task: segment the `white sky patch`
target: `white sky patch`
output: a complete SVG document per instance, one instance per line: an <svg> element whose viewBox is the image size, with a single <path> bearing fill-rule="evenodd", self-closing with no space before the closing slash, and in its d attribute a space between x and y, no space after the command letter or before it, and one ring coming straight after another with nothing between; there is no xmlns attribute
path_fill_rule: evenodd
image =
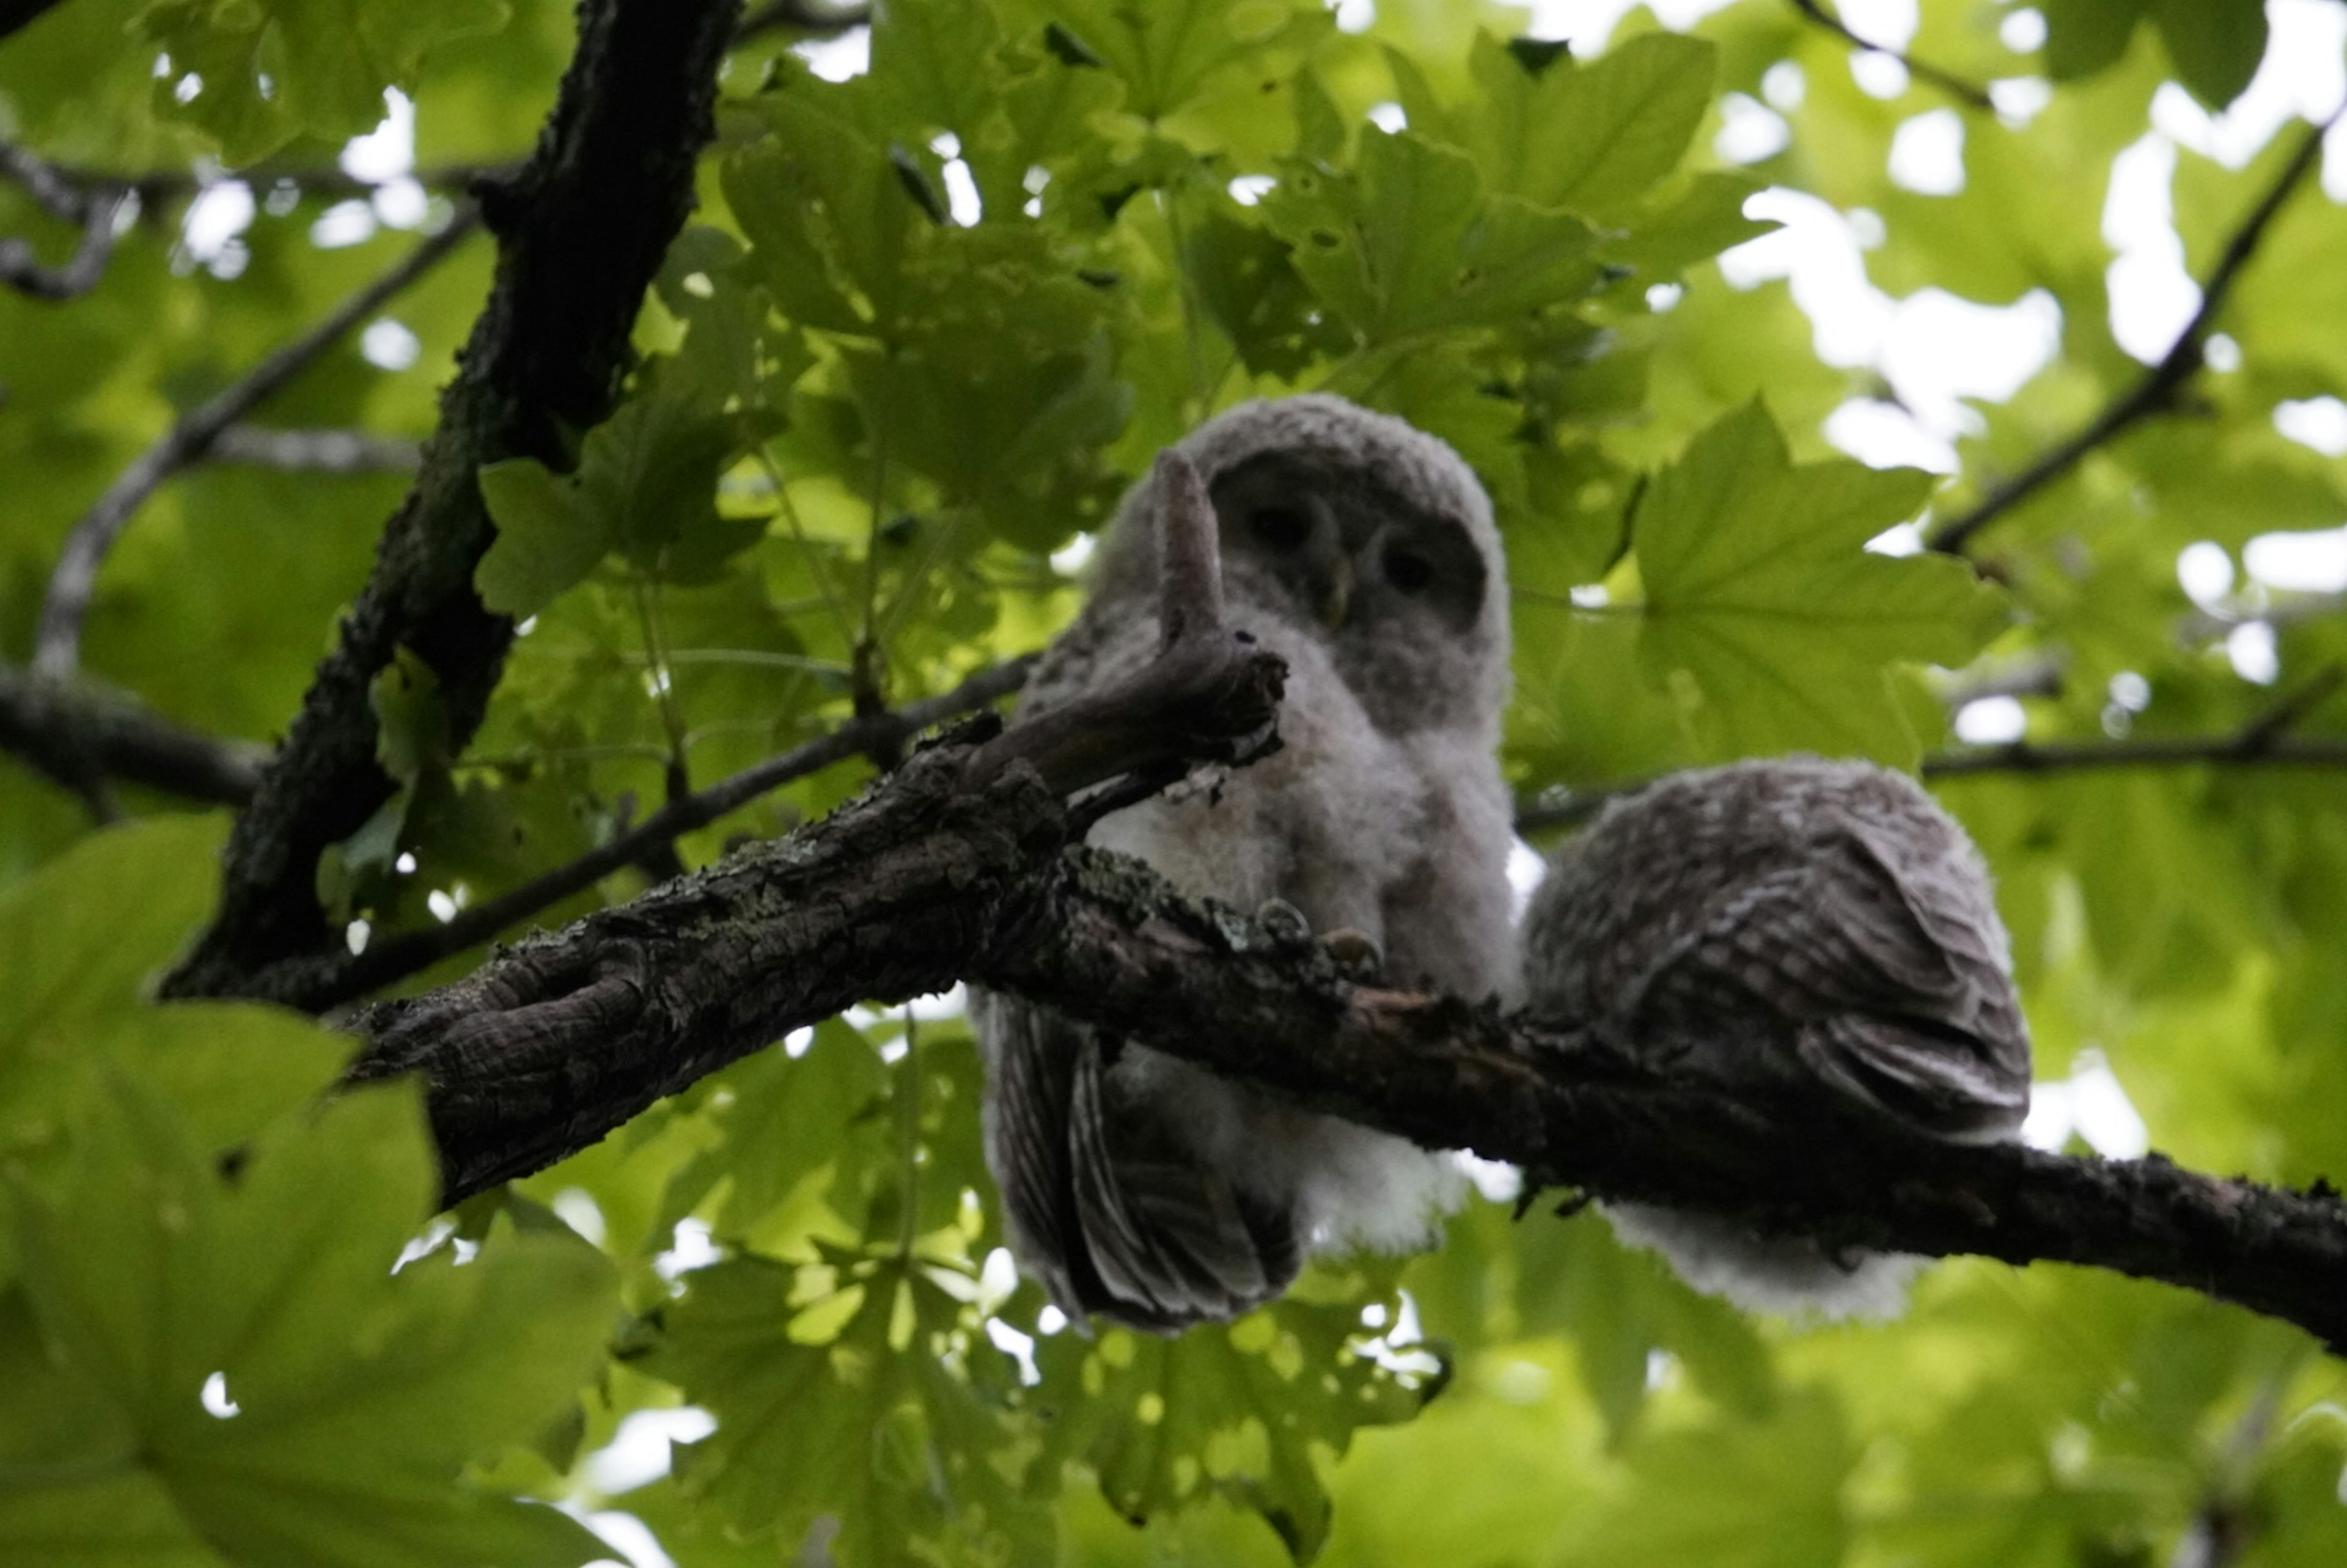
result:
<svg viewBox="0 0 2347 1568"><path fill-rule="evenodd" d="M1901 400L1932 432L1948 436L1978 432L1981 420L1960 401L1968 397L2004 403L2048 364L2060 351L2062 308L2051 292L2036 288L2008 305L1983 304L1930 286L1897 302L1890 315L1879 366Z"/></svg>
<svg viewBox="0 0 2347 1568"><path fill-rule="evenodd" d="M1879 48L1903 51L1911 41L1921 22L1917 0L1842 0L1834 9L1850 31Z"/></svg>
<svg viewBox="0 0 2347 1568"><path fill-rule="evenodd" d="M2008 745L2024 739L2027 729L2027 712L2019 700L2009 695L1992 695L1969 702L1956 713L1953 727L1959 739L1973 745Z"/></svg>
<svg viewBox="0 0 2347 1568"><path fill-rule="evenodd" d="M2268 620L2251 620L2234 627L2226 639L2226 651L2237 676L2258 685L2270 685L2278 679L2280 671L2278 648L2274 628Z"/></svg>
<svg viewBox="0 0 2347 1568"><path fill-rule="evenodd" d="M1235 201L1243 206L1254 206L1276 187L1278 182L1275 177L1265 175L1244 175L1234 178L1228 184L1227 190Z"/></svg>
<svg viewBox="0 0 2347 1568"><path fill-rule="evenodd" d="M965 159L955 158L943 165L942 174L950 216L957 225L964 227L976 226L983 216L982 200L969 166Z"/></svg>
<svg viewBox="0 0 2347 1568"><path fill-rule="evenodd" d="M207 1413L219 1419L230 1419L241 1414L241 1408L230 1395L224 1372L216 1370L208 1376L200 1392L200 1406Z"/></svg>
<svg viewBox="0 0 2347 1568"><path fill-rule="evenodd" d="M1890 54L1873 50L1855 52L1849 59L1852 79L1863 93L1883 102L1894 100L1905 93L1910 84L1910 73L1902 62Z"/></svg>
<svg viewBox="0 0 2347 1568"><path fill-rule="evenodd" d="M671 1465L671 1442L694 1442L713 1433L718 1424L708 1411L694 1405L671 1409L636 1410L622 1419L610 1442L587 1458L586 1478L597 1491L607 1496L616 1496L670 1474Z"/></svg>
<svg viewBox="0 0 2347 1568"><path fill-rule="evenodd" d="M2243 564L2250 579L2272 589L2315 593L2347 593L2347 527L2314 532L2274 533L2253 537L2243 548Z"/></svg>
<svg viewBox="0 0 2347 1568"><path fill-rule="evenodd" d="M1385 101L1370 106L1365 112L1366 118L1381 129L1392 134L1398 134L1408 128L1407 113L1399 103L1391 101Z"/></svg>
<svg viewBox="0 0 2347 1568"><path fill-rule="evenodd" d="M791 52L805 61L814 75L827 81L841 82L866 74L870 63L870 27L859 26L831 38L811 38L792 46Z"/></svg>
<svg viewBox="0 0 2347 1568"><path fill-rule="evenodd" d="M1923 553L1926 544L1922 529L1916 522L1905 521L1895 525L1867 541L1863 548L1869 552L1893 558L1907 558Z"/></svg>
<svg viewBox="0 0 2347 1568"><path fill-rule="evenodd" d="M1509 5L1520 5L1532 14L1524 34L1534 39L1569 42L1577 58L1601 52L1620 20L1641 4L1641 0L1508 0ZM1645 0L1646 8L1667 27L1682 31L1734 0Z"/></svg>
<svg viewBox="0 0 2347 1568"><path fill-rule="evenodd" d="M964 985L958 983L946 991L916 996L905 1005L909 1017L918 1021L948 1020L965 1017L967 1010L967 991Z"/></svg>
<svg viewBox="0 0 2347 1568"><path fill-rule="evenodd" d="M2053 94L2052 84L2043 77L2023 77L1993 80L1988 86L1991 101L2002 122L2015 128L2024 127L2051 103Z"/></svg>
<svg viewBox="0 0 2347 1568"><path fill-rule="evenodd" d="M637 1516L622 1511L585 1512L567 1505L562 1511L569 1513L604 1542L621 1554L620 1559L603 1559L589 1564L587 1568L601 1568L617 1561L625 1568L677 1568L674 1560L662 1548L653 1532Z"/></svg>
<svg viewBox="0 0 2347 1568"><path fill-rule="evenodd" d="M2325 395L2307 400L2280 402L2274 409L2273 421L2280 434L2327 456L2347 456L2347 403L2335 396Z"/></svg>
<svg viewBox="0 0 2347 1568"><path fill-rule="evenodd" d="M1908 410L1895 404L1870 397L1848 399L1828 415L1823 427L1827 439L1839 449L1876 468L1913 467L1942 474L1953 474L1960 465L1953 443L1926 429Z"/></svg>
<svg viewBox="0 0 2347 1568"><path fill-rule="evenodd" d="M1018 1365L1020 1380L1022 1386L1031 1387L1040 1383L1041 1374L1034 1358L1035 1338L998 1317L989 1317L985 1323L985 1330L989 1340L996 1348L1012 1358Z"/></svg>
<svg viewBox="0 0 2347 1568"><path fill-rule="evenodd" d="M1965 182L1963 158L1964 124L1954 109L1942 108L1914 116L1901 123L1894 134L1888 158L1888 170L1892 182L1905 190L1928 196L1949 196L1962 192Z"/></svg>
<svg viewBox="0 0 2347 1568"><path fill-rule="evenodd" d="M1050 562L1054 570L1064 576L1073 576L1081 570L1091 559L1096 547L1096 540L1092 534L1079 534L1075 538L1049 556Z"/></svg>
<svg viewBox="0 0 2347 1568"><path fill-rule="evenodd" d="M2157 362L2171 347L2201 303L2201 289L2186 268L2183 243L2174 229L2171 188L2177 156L2175 144L2152 131L2115 158L2103 220L2103 237L2119 252L2106 272L2112 333L2121 349L2146 364Z"/></svg>
<svg viewBox="0 0 2347 1568"><path fill-rule="evenodd" d="M1453 1151L1449 1157L1468 1177L1483 1197L1492 1202L1512 1202L1522 1191L1522 1177L1518 1168L1509 1163L1483 1159L1464 1151Z"/></svg>
<svg viewBox="0 0 2347 1568"><path fill-rule="evenodd" d="M1764 74L1761 82L1761 97L1770 108L1787 115L1797 111L1805 100L1807 82L1804 69L1796 61L1786 59L1772 64Z"/></svg>
<svg viewBox="0 0 2347 1568"><path fill-rule="evenodd" d="M335 204L325 210L311 226L309 236L312 244L318 249L334 249L360 243L373 237L377 229L378 220L371 202L353 198Z"/></svg>
<svg viewBox="0 0 2347 1568"><path fill-rule="evenodd" d="M2069 1079L2041 1081L2033 1085L2030 1110L2019 1134L2026 1146L2049 1152L2061 1150L2074 1132L2098 1153L2110 1158L2137 1158L2149 1150L2148 1129L2100 1050L2090 1046L2075 1057Z"/></svg>
<svg viewBox="0 0 2347 1568"><path fill-rule="evenodd" d="M654 1257L654 1268L662 1279L671 1282L682 1275L718 1261L723 1255L713 1243L708 1225L698 1219L689 1217L679 1222L673 1230L671 1247Z"/></svg>
<svg viewBox="0 0 2347 1568"><path fill-rule="evenodd" d="M1512 839L1506 871L1512 893L1512 922L1521 922L1532 895L1546 876L1547 862L1542 855L1521 837Z"/></svg>
<svg viewBox="0 0 2347 1568"><path fill-rule="evenodd" d="M555 1214L589 1244L601 1246L607 1234L605 1216L592 1195L582 1188L565 1188L555 1195L549 1205Z"/></svg>
<svg viewBox="0 0 2347 1568"><path fill-rule="evenodd" d="M1720 100L1722 123L1714 141L1714 153L1725 162L1740 166L1761 161L1785 149L1790 144L1791 131L1782 116L1747 95L1731 91Z"/></svg>
<svg viewBox="0 0 2347 1568"><path fill-rule="evenodd" d="M1377 10L1374 0L1333 0L1330 9L1335 13L1335 25L1340 32L1357 35L1367 31L1376 21Z"/></svg>
<svg viewBox="0 0 2347 1568"><path fill-rule="evenodd" d="M2222 546L2209 540L2198 540L2184 548L2179 553L2176 568L2178 583L2185 593L2201 609L2213 611L2220 610L2235 581L2235 567L2230 556Z"/></svg>
<svg viewBox="0 0 2347 1568"><path fill-rule="evenodd" d="M370 323L361 334L361 354L370 363L385 371L403 371L414 365L420 356L422 345L415 334L403 323L386 316Z"/></svg>
<svg viewBox="0 0 2347 1568"><path fill-rule="evenodd" d="M258 208L250 187L241 180L221 180L207 186L191 201L182 221L180 242L185 252L198 261L210 262L223 253L250 227Z"/></svg>
<svg viewBox="0 0 2347 1568"><path fill-rule="evenodd" d="M369 204L375 217L385 226L401 230L415 230L424 223L431 210L430 196L422 184L414 179L403 177L384 183L374 192Z"/></svg>
<svg viewBox="0 0 2347 1568"><path fill-rule="evenodd" d="M2020 8L2008 13L1999 25L1999 39L2010 50L2020 55L2034 55L2043 46L2048 33L2044 13L2033 8Z"/></svg>
<svg viewBox="0 0 2347 1568"><path fill-rule="evenodd" d="M395 87L384 91L386 116L374 130L347 142L337 159L344 173L356 179L377 184L408 176L414 169L415 108L411 100Z"/></svg>
<svg viewBox="0 0 2347 1568"><path fill-rule="evenodd" d="M2241 168L2294 118L2320 123L2347 97L2347 10L2332 0L2268 0L2269 46L2254 78L2241 95L2220 114L2213 117L2178 83L2165 83L2157 90L2150 108L2153 125L2176 142L2233 169Z"/></svg>

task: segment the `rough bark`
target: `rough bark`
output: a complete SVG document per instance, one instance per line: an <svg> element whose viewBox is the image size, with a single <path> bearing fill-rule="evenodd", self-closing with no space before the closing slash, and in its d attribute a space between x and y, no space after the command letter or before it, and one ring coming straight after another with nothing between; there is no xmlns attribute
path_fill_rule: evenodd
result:
<svg viewBox="0 0 2347 1568"><path fill-rule="evenodd" d="M1317 948L1282 948L1235 910L1184 900L1144 866L1071 845L1082 816L1025 760L981 765L985 746L933 749L834 818L521 947L446 989L368 1009L353 1021L371 1040L356 1076L424 1075L450 1202L586 1147L665 1093L856 1000L897 1001L968 979L1017 993L1309 1103L1438 1147L1463 1147L1603 1196L1703 1207L1838 1245L2085 1264L2180 1286L2281 1317L2347 1349L2347 1212L2325 1191L2305 1195L2184 1171L2158 1156L2122 1162L1938 1143L1852 1108L1765 1098L1648 1071L1584 1037L1455 999L1348 983Z"/></svg>
<svg viewBox="0 0 2347 1568"><path fill-rule="evenodd" d="M569 467L568 440L607 415L629 356L629 335L645 289L692 206L695 159L711 135L716 70L733 26L739 0L588 0L579 10L579 46L538 148L518 174L476 187L500 251L491 295L471 334L415 486L385 528L374 569L229 846L218 918L165 989L177 996L231 994L269 963L329 949L335 942L313 893L317 856L362 825L395 787L378 765L368 683L403 645L419 654L437 674L453 738L461 744L479 724L512 636L511 621L480 604L471 576L495 535L474 477L482 464L518 455Z"/></svg>

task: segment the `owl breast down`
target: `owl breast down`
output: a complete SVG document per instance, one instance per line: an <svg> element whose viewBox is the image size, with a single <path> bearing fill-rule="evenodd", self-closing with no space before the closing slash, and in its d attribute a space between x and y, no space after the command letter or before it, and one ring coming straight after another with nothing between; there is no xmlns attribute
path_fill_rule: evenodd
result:
<svg viewBox="0 0 2347 1568"><path fill-rule="evenodd" d="M1136 1042L1110 1038L1058 1012L1009 997L983 996L974 1009L990 1079L986 1135L1015 1251L1071 1317L1090 1314L1161 1332L1237 1316L1282 1292L1311 1252L1361 1244L1392 1251L1419 1245L1463 1187L1455 1165L1399 1139L1301 1109ZM1504 883L1508 808L1487 740L1388 736L1373 724L1314 640L1266 628L1257 634L1290 663L1277 753L1242 770L1193 780L1099 823L1089 842L1146 861L1187 895L1214 898L1249 913L1274 897L1296 907L1319 935L1349 927L1380 945L1389 983L1427 984L1476 997L1514 988ZM1152 656L1154 623L1136 623L1100 650L1093 674Z"/></svg>

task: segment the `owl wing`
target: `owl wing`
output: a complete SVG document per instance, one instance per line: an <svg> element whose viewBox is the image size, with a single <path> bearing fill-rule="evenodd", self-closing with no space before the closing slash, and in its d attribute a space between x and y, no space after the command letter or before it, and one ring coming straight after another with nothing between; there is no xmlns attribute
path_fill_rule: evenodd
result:
<svg viewBox="0 0 2347 1568"><path fill-rule="evenodd" d="M1789 1030L1799 1062L1836 1087L1936 1136L1967 1142L2010 1136L2027 1111L2030 1059L2026 1028L2003 956L2001 929L1978 871L1947 855L1919 855L1880 827L1851 820L1797 864L1750 880L1720 897L1669 945L1626 993L1624 1013L1695 1021L1752 1004Z"/></svg>
<svg viewBox="0 0 2347 1568"><path fill-rule="evenodd" d="M979 1019L989 1058L989 1092L994 1098L989 1153L1022 1258L1071 1317L1092 1313L1138 1327L1167 1333L1198 1321L1232 1319L1279 1293L1300 1268L1301 1248L1287 1215L1249 1202L1226 1176L1195 1158L1153 1113L1146 1099L1121 1095L1112 1070L1117 1044L1060 1013L1007 998L994 998Z"/></svg>

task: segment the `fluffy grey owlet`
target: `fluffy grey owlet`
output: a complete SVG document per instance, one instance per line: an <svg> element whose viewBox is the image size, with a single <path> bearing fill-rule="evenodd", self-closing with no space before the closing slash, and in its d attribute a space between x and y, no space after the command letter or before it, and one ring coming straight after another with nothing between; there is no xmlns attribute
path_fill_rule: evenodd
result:
<svg viewBox="0 0 2347 1568"><path fill-rule="evenodd" d="M1512 817L1494 754L1508 680L1508 605L1501 550L1485 492L1452 449L1403 422L1323 395L1235 407L1180 443L1204 479L1217 518L1227 617L1287 661L1278 752L1255 764L1184 784L1102 819L1089 842L1143 858L1184 890L1250 910L1281 899L1321 934L1349 927L1380 945L1388 977L1476 998L1515 989L1506 864ZM1015 1252L1063 1310L1163 1332L1238 1315L1282 1292L1317 1246L1419 1245L1459 1184L1450 1163L1394 1138L1312 1112L1011 996L975 998L972 1015L988 1069L985 1137ZM1128 675L1157 654L1157 497L1148 480L1129 492L1102 541L1089 601L1038 666L1014 724Z"/></svg>
<svg viewBox="0 0 2347 1568"><path fill-rule="evenodd" d="M1611 805L1560 852L1527 914L1523 935L1529 1007L1537 1015L1598 1028L1645 1060L1728 1081L1813 1082L1948 1141L1987 1142L2014 1138L2027 1109L2031 1049L2011 977L2009 945L1981 857L1963 830L1909 777L1868 764L1800 759L1752 762L1675 775ZM1891 1254L1833 1257L1805 1239L1762 1236L1725 1217L1625 1203L1605 1210L1624 1240L1661 1252L1691 1285L1751 1309L1876 1317L1896 1314L1922 1259Z"/></svg>

